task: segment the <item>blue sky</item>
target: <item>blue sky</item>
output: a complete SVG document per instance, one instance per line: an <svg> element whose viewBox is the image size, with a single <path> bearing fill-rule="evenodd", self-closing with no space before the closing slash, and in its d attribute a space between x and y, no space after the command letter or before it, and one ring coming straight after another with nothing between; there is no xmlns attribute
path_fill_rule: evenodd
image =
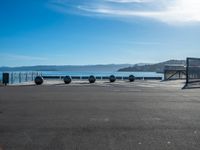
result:
<svg viewBox="0 0 200 150"><path fill-rule="evenodd" d="M184 59L187 57L200 57L200 2L197 0L132 0L16 0L2 0L0 3L0 66L16 66L39 65L75 65L98 64L116 64L129 63L131 64L143 62L154 63L171 59Z"/></svg>

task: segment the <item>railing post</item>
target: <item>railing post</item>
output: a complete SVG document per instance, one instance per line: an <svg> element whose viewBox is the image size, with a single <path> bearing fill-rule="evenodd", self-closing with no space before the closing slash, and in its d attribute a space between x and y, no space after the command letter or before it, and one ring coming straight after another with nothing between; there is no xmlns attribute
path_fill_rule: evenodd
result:
<svg viewBox="0 0 200 150"><path fill-rule="evenodd" d="M34 80L33 77L33 72L31 72L31 80L33 81Z"/></svg>
<svg viewBox="0 0 200 150"><path fill-rule="evenodd" d="M21 83L21 71L19 74L19 83Z"/></svg>
<svg viewBox="0 0 200 150"><path fill-rule="evenodd" d="M186 63L186 87L188 85L189 81L189 58L187 58Z"/></svg>
<svg viewBox="0 0 200 150"><path fill-rule="evenodd" d="M3 83L6 87L7 84L9 84L9 73L3 73Z"/></svg>
<svg viewBox="0 0 200 150"><path fill-rule="evenodd" d="M14 75L12 71L11 76L11 84L15 83L14 82Z"/></svg>
<svg viewBox="0 0 200 150"><path fill-rule="evenodd" d="M28 72L26 72L26 82L28 82Z"/></svg>

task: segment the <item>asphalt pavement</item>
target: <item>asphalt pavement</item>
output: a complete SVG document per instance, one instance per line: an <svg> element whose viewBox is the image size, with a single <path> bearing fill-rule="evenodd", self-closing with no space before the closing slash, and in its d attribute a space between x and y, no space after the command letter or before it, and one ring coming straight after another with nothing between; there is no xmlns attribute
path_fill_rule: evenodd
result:
<svg viewBox="0 0 200 150"><path fill-rule="evenodd" d="M28 86L16 86L0 87L0 150L200 150L200 89L190 89L182 90L183 82L139 81L134 83L124 82L87 84L89 83L76 83L68 85L60 84L56 85Z"/></svg>

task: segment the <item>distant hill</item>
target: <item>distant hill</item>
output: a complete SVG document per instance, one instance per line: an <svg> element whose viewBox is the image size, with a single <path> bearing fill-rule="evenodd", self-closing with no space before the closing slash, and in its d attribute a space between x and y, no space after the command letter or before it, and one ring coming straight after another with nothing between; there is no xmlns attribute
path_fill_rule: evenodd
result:
<svg viewBox="0 0 200 150"><path fill-rule="evenodd" d="M137 65L138 64L131 66L119 69L118 71L123 72L140 72L138 71L145 72L158 72L162 73L164 69L164 66L167 65L175 64L178 65L185 65L186 63L186 61L184 60L171 60L167 61L159 63L153 64Z"/></svg>
<svg viewBox="0 0 200 150"><path fill-rule="evenodd" d="M117 71L121 68L124 68L130 66L130 64L110 64L106 65L91 65L75 66L71 65L59 66L30 66L14 67L0 67L0 71L81 71L108 71L112 72L113 71Z"/></svg>
<svg viewBox="0 0 200 150"><path fill-rule="evenodd" d="M153 64L141 63L133 65L129 64L117 64L99 65L76 65L71 65L57 66L53 65L33 66L12 67L0 67L0 70L1 72L6 71L77 71L81 72L88 71L99 71L106 72L106 71L110 72L114 71L127 72L133 72L131 71L138 72L140 71L145 72L163 72L164 66L168 64L178 64L185 65L186 61L184 60L168 60L170 61L160 62L162 63Z"/></svg>

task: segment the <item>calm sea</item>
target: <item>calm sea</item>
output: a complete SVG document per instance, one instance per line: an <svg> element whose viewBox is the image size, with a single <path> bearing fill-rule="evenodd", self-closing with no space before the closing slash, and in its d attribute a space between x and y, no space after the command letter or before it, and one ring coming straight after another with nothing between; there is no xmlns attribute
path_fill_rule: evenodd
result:
<svg viewBox="0 0 200 150"><path fill-rule="evenodd" d="M77 76L88 76L92 75L97 76L108 76L112 75L119 76L128 76L132 74L133 75L137 77L162 77L163 75L164 74L160 74L155 72L94 72L90 71L84 72L58 72L48 71L44 71L46 72L41 72L43 76L44 75L60 75L64 76L62 75Z"/></svg>
<svg viewBox="0 0 200 150"><path fill-rule="evenodd" d="M126 76L128 77L130 75L134 75L136 77L163 77L163 74L158 73L154 72L94 72L90 71L82 72L75 72L59 71L40 71L42 72L38 72L41 73L43 75L53 76L54 75L63 76L67 75L72 76L88 76L92 75L97 76L108 76L112 75L119 76ZM2 72L0 72L0 80L2 80ZM25 71L22 73L26 73ZM17 73L16 71L15 73Z"/></svg>

